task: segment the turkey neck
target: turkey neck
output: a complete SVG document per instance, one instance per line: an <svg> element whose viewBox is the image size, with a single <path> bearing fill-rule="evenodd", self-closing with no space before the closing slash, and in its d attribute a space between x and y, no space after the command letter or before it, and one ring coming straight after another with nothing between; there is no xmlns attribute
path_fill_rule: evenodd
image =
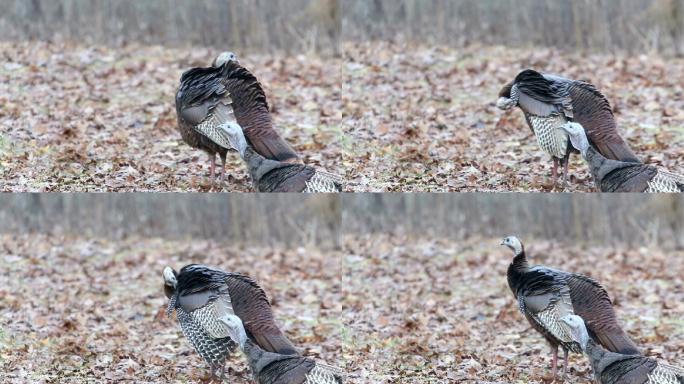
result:
<svg viewBox="0 0 684 384"><path fill-rule="evenodd" d="M255 377L259 375L269 365L276 362L290 359L297 356L279 354L270 352L264 350L251 340L247 339L244 345L243 350L249 362L251 368Z"/></svg>
<svg viewBox="0 0 684 384"><path fill-rule="evenodd" d="M247 163L250 175L255 183L257 183L268 173L275 169L291 166L292 164L267 159L256 152L255 150L248 146L245 152L244 161Z"/></svg>
<svg viewBox="0 0 684 384"><path fill-rule="evenodd" d="M605 370L611 365L617 362L634 358L634 356L620 354L608 351L594 341L593 339L589 338L584 352L589 359L596 379L601 383L603 382L601 377Z"/></svg>
<svg viewBox="0 0 684 384"><path fill-rule="evenodd" d="M600 382L600 377L602 373L606 366L601 366L601 362L604 356L606 351L595 343L593 339L589 339L584 352L589 359L596 379Z"/></svg>
<svg viewBox="0 0 684 384"><path fill-rule="evenodd" d="M610 172L623 167L623 164L614 160L607 159L591 146L589 146L583 155L589 166L593 177L599 184Z"/></svg>
<svg viewBox="0 0 684 384"><path fill-rule="evenodd" d="M517 291L519 283L523 275L529 271L529 264L523 247L522 251L515 256L512 262L509 266L507 273L507 277L509 286L517 298Z"/></svg>

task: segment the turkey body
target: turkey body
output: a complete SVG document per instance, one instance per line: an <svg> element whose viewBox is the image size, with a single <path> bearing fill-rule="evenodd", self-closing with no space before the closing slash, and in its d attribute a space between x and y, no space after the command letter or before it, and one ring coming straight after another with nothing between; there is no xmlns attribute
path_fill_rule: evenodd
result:
<svg viewBox="0 0 684 384"><path fill-rule="evenodd" d="M609 350L626 354L639 354L638 348L620 327L610 299L606 291L598 282L584 275L565 272L542 266L529 266L522 243L519 239L513 238L520 244L507 272L508 285L518 302L520 310L534 329L544 336L554 351L553 369L555 375L557 350L559 346L563 348L566 363L565 370L567 370L567 351L581 353L581 348L564 327L561 319L566 316L575 314L583 317L587 321L590 337Z"/></svg>
<svg viewBox="0 0 684 384"><path fill-rule="evenodd" d="M608 351L595 341L589 337L585 323L581 316L571 315L562 319L565 324L565 329L573 335L573 339L580 343L583 351L590 361L594 375L599 384L684 384L684 370L660 363L654 359L638 355L629 355Z"/></svg>
<svg viewBox="0 0 684 384"><path fill-rule="evenodd" d="M315 168L302 164L293 164L266 159L251 148L247 147L245 151L244 159L248 167L249 172L255 187L260 192L296 192L313 193L334 193L341 192L342 188L342 179L337 176L316 170Z"/></svg>
<svg viewBox="0 0 684 384"><path fill-rule="evenodd" d="M506 109L516 105L521 108L531 129L535 136L540 147L554 159L554 176L558 163L565 165L564 178L566 178L568 161L571 152L576 152L562 128L563 125L569 121L577 122L584 126L592 146L607 158L628 162L640 162L619 134L613 112L607 99L590 83L567 79L557 76L544 74L531 70L525 70L520 73L514 81L504 86L500 93L500 107Z"/></svg>
<svg viewBox="0 0 684 384"><path fill-rule="evenodd" d="M342 384L342 371L336 368L318 364L314 360L300 356L290 356L267 352L249 340L245 343L244 350L253 373L254 377L258 384Z"/></svg>
<svg viewBox="0 0 684 384"><path fill-rule="evenodd" d="M587 348L587 353L591 362L595 377L600 384L684 384L684 370L678 368L660 364L654 359L641 356L634 356L619 354L608 352L595 343L590 341Z"/></svg>
<svg viewBox="0 0 684 384"><path fill-rule="evenodd" d="M601 192L623 192L638 193L642 192L651 193L679 193L684 192L684 177L659 170L653 166L644 164L624 162L607 159L593 148L589 147L587 150L585 159L589 165L594 181Z"/></svg>
<svg viewBox="0 0 684 384"><path fill-rule="evenodd" d="M507 272L508 284L519 303L521 310L533 327L541 333L552 344L578 353L582 351L562 329L560 319L573 312L587 320L590 335L609 350L627 354L639 354L638 349L619 326L611 301L606 291L598 282L584 275L564 272L541 266L528 267L524 255L516 257Z"/></svg>
<svg viewBox="0 0 684 384"><path fill-rule="evenodd" d="M243 319L246 329L251 340L265 350L293 355L297 355L297 351L276 325L270 305L265 293L252 279L243 275L225 272L205 266L192 264L184 267L176 274L177 284L169 293L168 314L175 310L181 330L199 354L212 369L212 375L218 368L222 369L225 360L237 346L230 336L229 329L218 319L222 316L233 314Z"/></svg>
<svg viewBox="0 0 684 384"><path fill-rule="evenodd" d="M222 134L220 125L229 122L237 122L242 128L247 139L259 154L266 158L282 161L297 161L297 155L275 130L264 91L257 79L250 72L235 61L229 61L217 67L191 69L183 74L176 95L176 109L179 129L182 139L191 147L200 149L208 153L212 160L218 153L224 162L227 152L231 147L229 141Z"/></svg>

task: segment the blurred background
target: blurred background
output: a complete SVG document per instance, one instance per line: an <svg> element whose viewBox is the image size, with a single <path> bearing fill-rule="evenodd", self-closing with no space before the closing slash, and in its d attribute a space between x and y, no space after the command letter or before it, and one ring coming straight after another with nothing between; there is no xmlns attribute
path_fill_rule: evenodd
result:
<svg viewBox="0 0 684 384"><path fill-rule="evenodd" d="M478 237L502 237L515 234L523 238L541 238L579 245L605 246L624 245L653 247L657 246L664 249L684 249L684 198L673 195L640 195L636 194L606 195L526 195L460 194L438 195L383 195L366 196L343 196L343 223L345 234L388 233L414 237L438 237L455 241Z"/></svg>
<svg viewBox="0 0 684 384"><path fill-rule="evenodd" d="M684 0L483 0L479 1L461 0L344 0L342 28L344 40L392 40L438 44L460 47L476 44L518 46L550 46L576 50L608 51L621 50L633 52L644 51L653 51L680 56L684 54Z"/></svg>
<svg viewBox="0 0 684 384"><path fill-rule="evenodd" d="M313 51L330 53L336 52L339 30L338 0L216 0L194 1L172 0L117 0L0 0L0 35L2 39L23 40L74 41L91 44L123 45L128 43L159 44L173 46L187 46L192 45L230 47L235 50L246 51L271 51L275 49L291 52Z"/></svg>
<svg viewBox="0 0 684 384"><path fill-rule="evenodd" d="M0 197L0 233L26 234L30 233L105 238L111 240L124 239L130 237L158 237L177 240L200 239L209 239L236 245L280 246L297 247L313 246L324 249L329 249L337 246L340 223L339 200L330 196L312 196L284 195L262 196L234 195L229 196L184 194L6 194Z"/></svg>

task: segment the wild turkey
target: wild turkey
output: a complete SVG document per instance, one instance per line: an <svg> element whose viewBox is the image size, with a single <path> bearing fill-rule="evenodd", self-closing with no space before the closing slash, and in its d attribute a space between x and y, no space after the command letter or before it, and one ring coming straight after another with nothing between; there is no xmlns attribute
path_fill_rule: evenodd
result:
<svg viewBox="0 0 684 384"><path fill-rule="evenodd" d="M230 331L232 339L237 342L247 358L255 380L259 384L343 384L343 373L341 369L316 363L314 360L305 357L268 352L263 349L248 338L240 318L233 315L226 315L220 319Z"/></svg>
<svg viewBox="0 0 684 384"><path fill-rule="evenodd" d="M574 147L578 149L588 164L596 185L601 192L637 192L660 193L677 193L684 192L684 177L660 170L653 166L644 164L617 161L606 158L589 144L584 128L578 123L567 123L562 128L567 132Z"/></svg>
<svg viewBox="0 0 684 384"><path fill-rule="evenodd" d="M561 319L567 331L589 359L593 369L595 378L600 384L684 384L684 369L662 364L651 358L638 355L621 354L607 351L590 337L584 321L580 316L569 315Z"/></svg>
<svg viewBox="0 0 684 384"><path fill-rule="evenodd" d="M561 325L560 319L567 315L577 314L589 320L590 330L593 339L611 351L629 354L640 354L636 346L618 324L612 303L606 291L598 282L584 275L565 272L541 266L529 266L522 242L515 236L505 237L502 244L513 250L515 256L507 271L508 284L518 302L520 310L535 329L543 335L552 347L552 374L555 379L557 372L558 346L563 347L564 357L564 377L567 370L568 351L581 353L580 346L575 342Z"/></svg>
<svg viewBox="0 0 684 384"><path fill-rule="evenodd" d="M179 273L167 266L163 271L165 293L169 300L167 311L168 316L175 310L180 327L183 333L206 363L210 366L212 379L215 377L216 371L220 369L222 379L225 360L237 345L231 338L227 328L218 318L227 315L235 315L244 320L251 340L267 351L293 355L297 355L297 351L276 325L268 299L262 288L253 280L246 276L234 273L228 273L203 265L192 264L183 267Z"/></svg>
<svg viewBox="0 0 684 384"><path fill-rule="evenodd" d="M226 155L230 147L218 125L230 122L238 124L244 131L245 135L256 151L266 158L280 161L295 162L298 156L280 136L274 128L265 94L258 80L246 69L240 65L236 55L231 52L224 52L215 59L211 68L195 68L185 72L182 76L176 96L176 107L179 130L184 141L193 148L201 149L208 153L211 163L212 183L214 179L215 157L218 153L222 161L221 180L223 182Z"/></svg>
<svg viewBox="0 0 684 384"><path fill-rule="evenodd" d="M343 179L336 175L321 171L303 164L294 164L267 159L262 156L248 144L239 125L229 123L219 126L224 132L224 136L231 142L231 148L238 150L246 164L254 185L258 192L294 192L317 193L334 193L341 192Z"/></svg>
<svg viewBox="0 0 684 384"><path fill-rule="evenodd" d="M567 135L561 128L567 121L575 121L586 127L591 145L607 158L628 162L640 163L638 159L618 133L617 126L611 107L605 96L589 83L541 73L529 69L521 72L513 81L502 88L496 106L506 111L518 105L523 111L529 126L536 137L539 146L554 159L553 178L555 183L557 179L557 170L559 163L564 167L563 182L567 180L569 156L573 149L568 140Z"/></svg>

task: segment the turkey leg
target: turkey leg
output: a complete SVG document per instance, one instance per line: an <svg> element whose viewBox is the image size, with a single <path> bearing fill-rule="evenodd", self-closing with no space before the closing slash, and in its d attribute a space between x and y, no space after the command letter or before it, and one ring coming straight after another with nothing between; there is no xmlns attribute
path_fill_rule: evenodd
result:
<svg viewBox="0 0 684 384"><path fill-rule="evenodd" d="M213 186L215 179L215 154L211 153L213 154L209 154L210 160L210 169L211 181L211 185Z"/></svg>
<svg viewBox="0 0 684 384"><path fill-rule="evenodd" d="M210 365L210 373L209 382L213 383L214 382L218 379L216 372L219 367L215 365L211 364L213 365Z"/></svg>
<svg viewBox="0 0 684 384"><path fill-rule="evenodd" d="M220 377L220 381L222 384L225 378L225 368L226 360L224 360L223 363L220 368L221 373Z"/></svg>
<svg viewBox="0 0 684 384"><path fill-rule="evenodd" d="M557 374L558 351L558 346L551 346L552 352L552 377L554 381L555 381Z"/></svg>
<svg viewBox="0 0 684 384"><path fill-rule="evenodd" d="M220 179L220 183L222 187L225 179L225 175L226 157L227 153L226 155L220 155L221 161Z"/></svg>
<svg viewBox="0 0 684 384"><path fill-rule="evenodd" d="M568 349L564 348L563 347L564 355L564 365L562 379L565 380L568 366L568 359L569 353Z"/></svg>
<svg viewBox="0 0 684 384"><path fill-rule="evenodd" d="M553 157L553 166L552 173L553 185L555 186L557 182L558 178L558 167L559 159L555 157Z"/></svg>
<svg viewBox="0 0 684 384"><path fill-rule="evenodd" d="M565 187L567 186L567 182L568 172L569 162L570 152L568 151L563 160L563 168L564 166L563 175L563 187Z"/></svg>

